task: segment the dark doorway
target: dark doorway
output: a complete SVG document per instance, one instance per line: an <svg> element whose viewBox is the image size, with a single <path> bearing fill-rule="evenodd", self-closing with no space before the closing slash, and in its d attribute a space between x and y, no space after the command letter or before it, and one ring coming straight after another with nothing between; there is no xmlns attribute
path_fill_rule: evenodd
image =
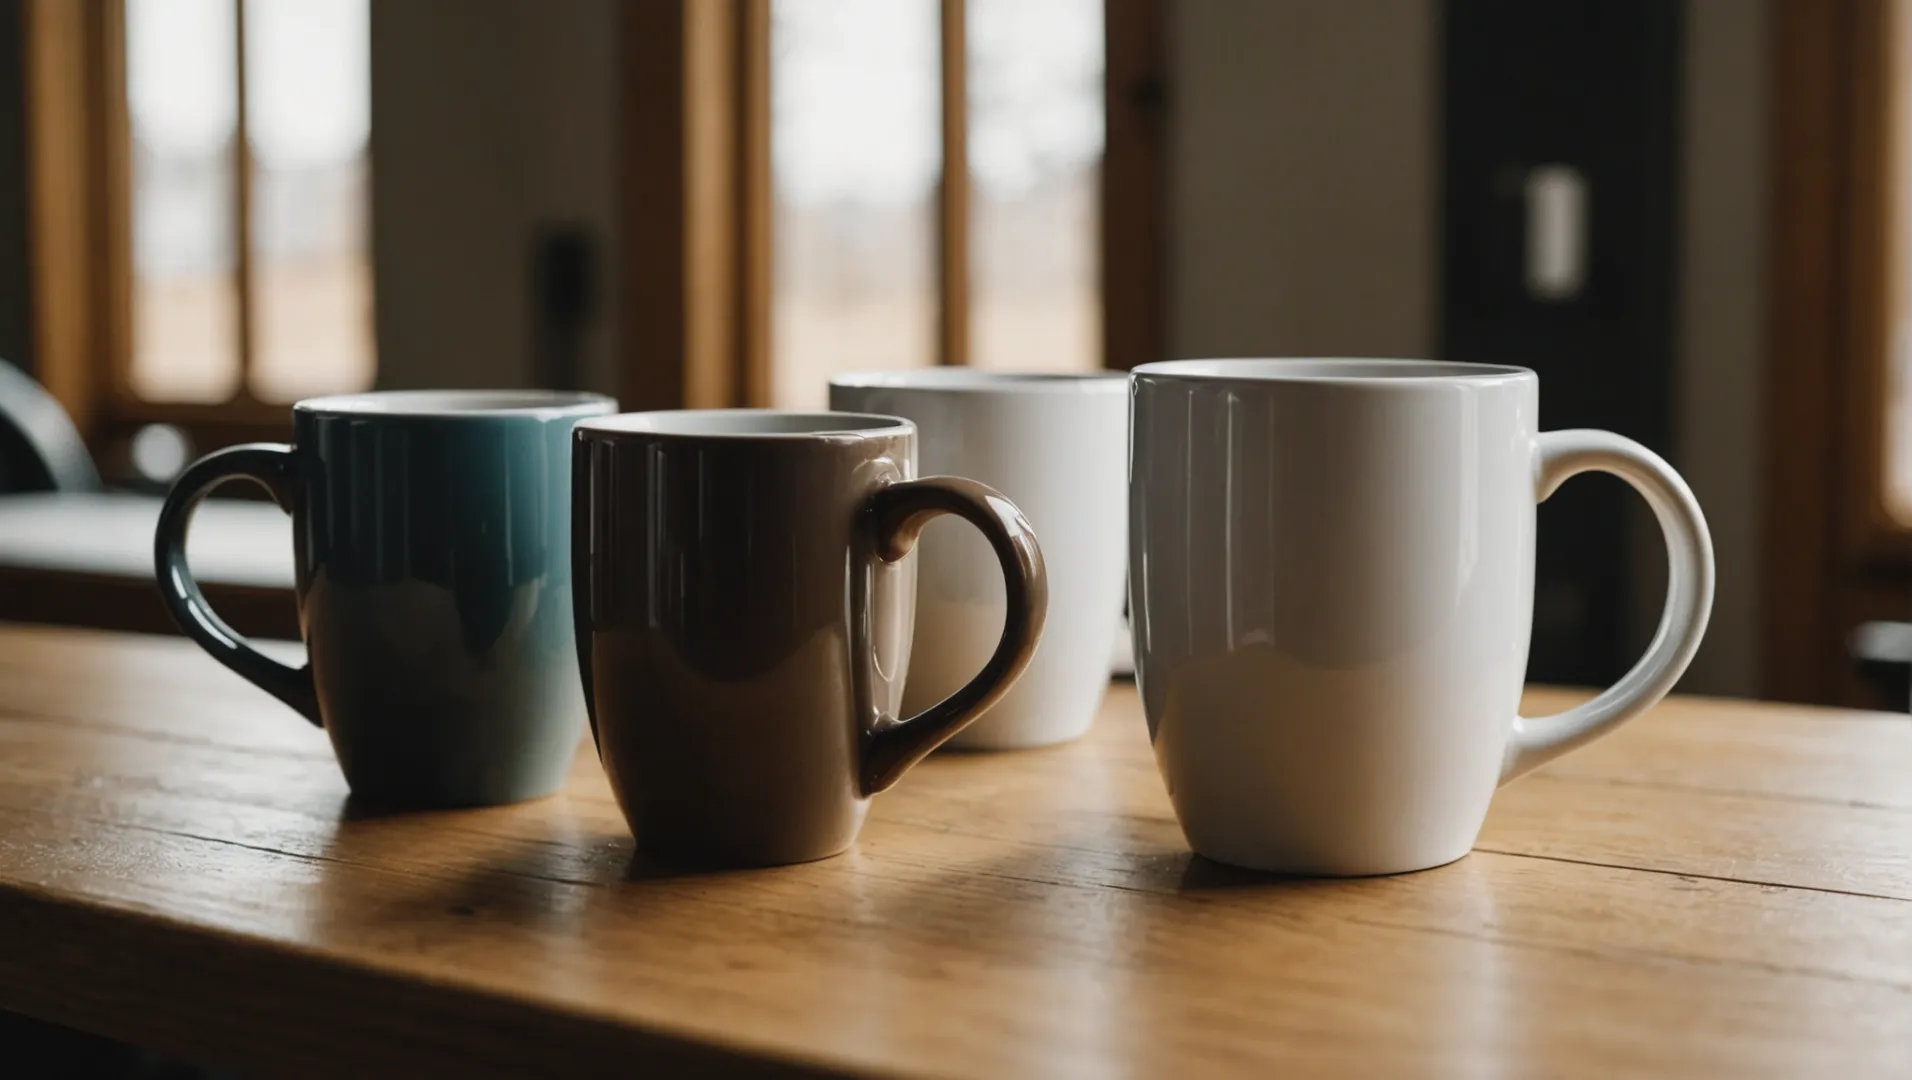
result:
<svg viewBox="0 0 1912 1080"><path fill-rule="evenodd" d="M1663 0L1448 0L1444 27L1444 240L1441 352L1446 359L1524 365L1541 374L1541 428L1598 427L1621 432L1670 457L1681 5ZM1548 682L1604 686L1621 676L1639 652L1630 607L1638 574L1660 574L1658 566L1635 566L1628 549L1645 506L1616 478L1593 476L1575 479L1540 508L1530 679Z"/></svg>

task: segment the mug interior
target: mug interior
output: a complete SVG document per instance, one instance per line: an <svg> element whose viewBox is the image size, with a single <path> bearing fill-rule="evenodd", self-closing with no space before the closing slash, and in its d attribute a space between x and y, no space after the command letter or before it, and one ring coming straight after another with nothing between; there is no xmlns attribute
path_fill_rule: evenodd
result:
<svg viewBox="0 0 1912 1080"><path fill-rule="evenodd" d="M581 422L579 430L701 437L754 437L807 436L906 431L913 427L910 421L898 417L842 412L800 412L765 409L717 409L709 410L675 410L619 414Z"/></svg>
<svg viewBox="0 0 1912 1080"><path fill-rule="evenodd" d="M1375 358L1246 358L1178 360L1145 364L1134 368L1134 375L1208 379L1313 382L1418 382L1464 380L1495 380L1532 375L1531 370L1520 367L1411 359Z"/></svg>
<svg viewBox="0 0 1912 1080"><path fill-rule="evenodd" d="M542 390L491 389L487 390L420 390L380 391L306 399L295 403L295 410L336 415L403 417L523 416L606 413L615 408L614 400L601 394L582 392Z"/></svg>

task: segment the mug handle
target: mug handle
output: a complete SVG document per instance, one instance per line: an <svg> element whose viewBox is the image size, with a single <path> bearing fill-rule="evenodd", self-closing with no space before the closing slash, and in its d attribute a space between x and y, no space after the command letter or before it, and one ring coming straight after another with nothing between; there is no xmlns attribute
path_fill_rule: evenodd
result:
<svg viewBox="0 0 1912 1080"><path fill-rule="evenodd" d="M190 570L185 553L185 535L195 509L211 490L230 479L249 479L265 487L280 508L291 514L296 496L296 460L290 445L261 443L235 446L210 454L193 464L175 481L161 509L155 536L155 566L160 592L176 624L219 662L299 712L315 726L323 726L310 665L294 668L264 655L223 621L210 607Z"/></svg>
<svg viewBox="0 0 1912 1080"><path fill-rule="evenodd" d="M1004 577L1007 603L1004 630L996 649L979 673L949 697L914 717L884 726L866 737L860 783L866 797L890 788L905 772L997 702L1010 689L1033 657L1045 621L1048 591L1044 563L1034 532L1021 511L1004 495L981 483L956 477L936 476L893 483L874 492L867 505L878 558L893 563L911 552L924 526L936 516L953 513L976 527L992 545Z"/></svg>
<svg viewBox="0 0 1912 1080"><path fill-rule="evenodd" d="M1635 718L1662 699L1686 670L1701 641L1709 619L1715 584L1715 563L1711 538L1703 513L1686 482L1664 459L1635 441L1607 431L1579 429L1543 433L1538 436L1537 501L1544 502L1566 479L1586 471L1605 471L1626 481L1647 500L1661 526L1668 554L1668 592L1657 631L1643 658L1617 683L1587 702L1563 712L1538 718L1516 717L1500 780L1503 784Z"/></svg>

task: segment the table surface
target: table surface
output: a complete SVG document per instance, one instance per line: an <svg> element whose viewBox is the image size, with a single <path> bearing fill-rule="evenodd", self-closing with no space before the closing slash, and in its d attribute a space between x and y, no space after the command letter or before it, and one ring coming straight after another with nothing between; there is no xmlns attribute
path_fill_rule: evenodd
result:
<svg viewBox="0 0 1912 1080"><path fill-rule="evenodd" d="M1071 746L1007 755L936 755L877 801L857 849L821 863L762 871L676 874L639 860L588 747L561 796L515 807L381 817L350 804L323 735L177 640L0 626L0 1007L265 1075L621 1073L651 1061L668 1068L991 1077L1309 1073L1340 1075L1843 1075L1912 1070L1912 722L1907 717L1686 698L1501 791L1476 852L1449 867L1401 877L1340 881L1281 880L1230 870L1190 856L1156 774L1134 690L1115 686L1092 735ZM1568 695L1536 691L1531 707L1556 706Z"/></svg>

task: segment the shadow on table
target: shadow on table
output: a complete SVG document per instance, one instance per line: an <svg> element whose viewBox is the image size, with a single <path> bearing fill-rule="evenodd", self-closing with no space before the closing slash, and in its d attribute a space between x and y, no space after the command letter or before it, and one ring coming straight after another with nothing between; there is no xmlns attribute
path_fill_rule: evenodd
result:
<svg viewBox="0 0 1912 1080"><path fill-rule="evenodd" d="M450 916L529 929L573 932L588 912L607 902L623 904L660 887L672 892L757 873L672 862L639 852L610 799L572 793L513 805L456 810L417 809L347 797L339 805L336 828L325 844L320 904L313 911L333 929L350 931L368 924L396 925ZM407 874L411 887L386 890L371 905L345 868L396 870ZM468 923L453 934L477 929Z"/></svg>
<svg viewBox="0 0 1912 1080"><path fill-rule="evenodd" d="M1176 855L1173 861L1181 863L1181 868L1177 881L1177 891L1186 894L1212 891L1289 886L1320 885L1320 879L1250 870L1213 861L1193 852Z"/></svg>

